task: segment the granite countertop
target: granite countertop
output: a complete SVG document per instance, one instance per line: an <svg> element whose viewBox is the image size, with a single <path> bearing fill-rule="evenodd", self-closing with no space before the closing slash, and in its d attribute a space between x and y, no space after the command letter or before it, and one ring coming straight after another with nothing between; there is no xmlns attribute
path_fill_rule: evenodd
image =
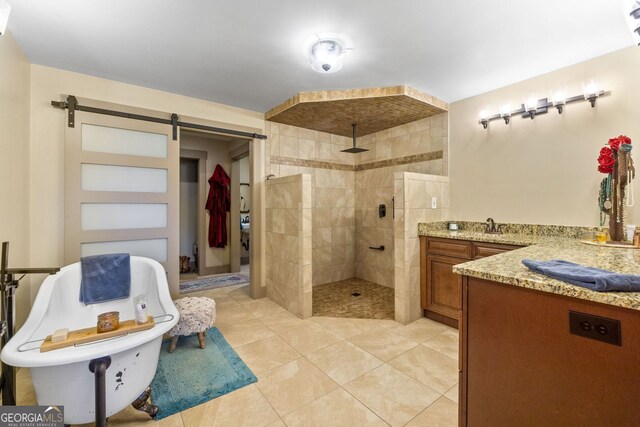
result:
<svg viewBox="0 0 640 427"><path fill-rule="evenodd" d="M595 267L620 273L640 275L640 249L630 249L602 247L580 243L576 237L585 231L584 227L574 232L556 233L560 236L519 233L506 233L502 235L485 234L475 230L451 232L441 227L430 228L425 224L421 224L420 235L426 236L526 246L518 249L489 257L463 263L453 267L454 272L460 274L540 291L547 292L640 311L640 292L597 292L554 279L531 271L521 263L526 258L538 260L560 259L591 267Z"/></svg>
<svg viewBox="0 0 640 427"><path fill-rule="evenodd" d="M528 246L539 243L550 237L540 236L529 234L515 233L489 234L478 231L468 230L450 231L445 228L440 230L430 230L420 233L420 235L433 237L482 242L521 246Z"/></svg>

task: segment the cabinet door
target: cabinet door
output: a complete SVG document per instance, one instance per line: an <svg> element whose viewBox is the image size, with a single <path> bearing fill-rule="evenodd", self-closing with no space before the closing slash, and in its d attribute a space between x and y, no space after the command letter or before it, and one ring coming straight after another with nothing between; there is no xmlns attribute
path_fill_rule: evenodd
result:
<svg viewBox="0 0 640 427"><path fill-rule="evenodd" d="M462 276L455 274L452 270L452 266L468 261L464 259L432 255L427 255L426 260L427 264L426 268L427 272L426 303L425 309L454 319L459 320L461 307L461 282Z"/></svg>

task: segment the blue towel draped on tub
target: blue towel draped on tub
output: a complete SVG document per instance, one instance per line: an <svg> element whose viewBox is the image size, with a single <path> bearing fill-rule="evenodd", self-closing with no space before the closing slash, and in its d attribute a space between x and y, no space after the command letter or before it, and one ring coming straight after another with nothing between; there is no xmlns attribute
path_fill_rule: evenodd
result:
<svg viewBox="0 0 640 427"><path fill-rule="evenodd" d="M130 267L130 255L125 253L119 253L117 254L112 254L89 256L81 258L81 274L80 301L86 304L92 304L114 300L128 298L130 293L131 278Z"/></svg>
<svg viewBox="0 0 640 427"><path fill-rule="evenodd" d="M622 274L617 273L592 267L588 267L562 260L537 261L528 259L524 259L522 263L534 272L538 273L578 286L601 292L610 292L614 291L631 292L640 292L640 276L636 275Z"/></svg>

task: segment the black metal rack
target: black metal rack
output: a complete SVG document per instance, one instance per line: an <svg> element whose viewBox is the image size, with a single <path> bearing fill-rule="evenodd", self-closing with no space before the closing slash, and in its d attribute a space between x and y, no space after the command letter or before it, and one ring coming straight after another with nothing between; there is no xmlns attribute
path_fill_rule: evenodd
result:
<svg viewBox="0 0 640 427"><path fill-rule="evenodd" d="M20 279L28 274L54 274L60 270L58 267L50 268L8 268L8 264L9 242L3 242L0 263L0 301L1 303L0 322L1 345L2 349L13 336L14 332L14 299L15 293L19 286ZM15 367L2 363L0 382L0 389L2 393L2 405L16 405L16 384ZM23 275L16 279L15 275Z"/></svg>

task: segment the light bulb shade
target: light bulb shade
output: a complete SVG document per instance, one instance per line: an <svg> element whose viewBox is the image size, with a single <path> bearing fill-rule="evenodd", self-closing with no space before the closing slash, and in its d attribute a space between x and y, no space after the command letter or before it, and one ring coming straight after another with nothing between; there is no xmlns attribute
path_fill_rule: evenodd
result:
<svg viewBox="0 0 640 427"><path fill-rule="evenodd" d="M563 105L566 103L566 92L561 90L557 91L552 94L552 103L554 106Z"/></svg>
<svg viewBox="0 0 640 427"><path fill-rule="evenodd" d="M5 1L4 0L0 0L0 36L4 34L6 32L6 28L8 21L9 15L11 10L11 6Z"/></svg>
<svg viewBox="0 0 640 427"><path fill-rule="evenodd" d="M500 113L501 117L509 117L511 114L511 105L509 104L503 104L500 109Z"/></svg>
<svg viewBox="0 0 640 427"><path fill-rule="evenodd" d="M488 120L490 113L489 114L489 109L488 107L480 111L479 116L479 120L483 121L484 120Z"/></svg>
<svg viewBox="0 0 640 427"><path fill-rule="evenodd" d="M591 98L596 97L599 95L599 87L597 83L593 80L589 80L589 81L583 83L583 90L584 98L587 99Z"/></svg>
<svg viewBox="0 0 640 427"><path fill-rule="evenodd" d="M624 3L624 13L629 28L632 34L633 40L636 45L640 46L640 0L626 0Z"/></svg>
<svg viewBox="0 0 640 427"><path fill-rule="evenodd" d="M309 55L311 67L314 71L325 74L338 72L342 68L343 64L343 47L339 41L330 39L323 39L315 42L311 45Z"/></svg>
<svg viewBox="0 0 640 427"><path fill-rule="evenodd" d="M525 107L526 111L536 111L538 106L538 98L534 95L532 95L525 99Z"/></svg>

